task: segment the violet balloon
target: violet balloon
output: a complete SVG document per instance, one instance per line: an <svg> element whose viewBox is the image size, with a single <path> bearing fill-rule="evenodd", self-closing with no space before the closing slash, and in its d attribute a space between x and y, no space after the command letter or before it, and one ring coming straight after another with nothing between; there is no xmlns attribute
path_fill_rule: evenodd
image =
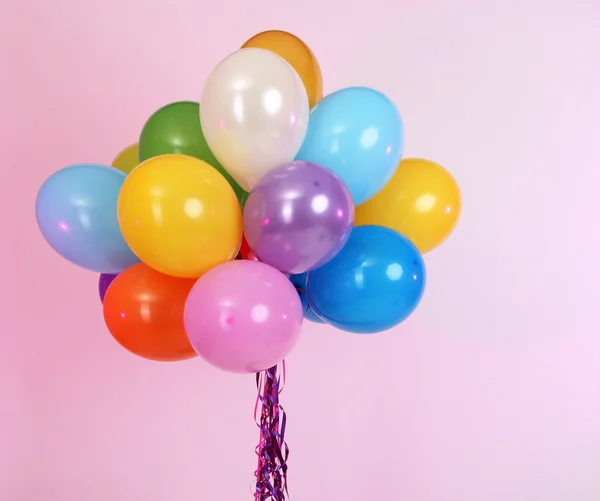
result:
<svg viewBox="0 0 600 501"><path fill-rule="evenodd" d="M101 301L103 303L106 292L112 281L116 278L117 274L110 274L102 273L99 278L98 288Z"/></svg>
<svg viewBox="0 0 600 501"><path fill-rule="evenodd" d="M270 265L285 273L294 274L303 273L321 266L331 260L342 249L349 237L354 223L354 207L351 193L340 177L329 169L308 162L294 161L283 165L267 173L250 193L244 209L244 234L253 253L260 261Z"/></svg>

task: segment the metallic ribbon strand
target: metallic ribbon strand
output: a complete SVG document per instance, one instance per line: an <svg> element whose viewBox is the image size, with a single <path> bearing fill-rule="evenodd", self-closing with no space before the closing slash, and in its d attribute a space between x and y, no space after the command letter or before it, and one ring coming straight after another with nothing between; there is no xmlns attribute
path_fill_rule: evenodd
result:
<svg viewBox="0 0 600 501"><path fill-rule="evenodd" d="M281 372L277 366L257 374L256 378L258 393L254 413L256 422L260 430L260 438L256 450L258 458L258 466L255 472L256 482L255 501L285 501L288 494L287 487L287 461L289 450L284 438L286 426L286 414L279 402L279 396L285 384L285 362L282 362Z"/></svg>

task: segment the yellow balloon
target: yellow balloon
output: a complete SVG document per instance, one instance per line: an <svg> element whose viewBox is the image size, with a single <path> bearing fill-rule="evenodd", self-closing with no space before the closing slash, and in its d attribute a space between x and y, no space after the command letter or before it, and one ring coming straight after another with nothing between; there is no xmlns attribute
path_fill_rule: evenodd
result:
<svg viewBox="0 0 600 501"><path fill-rule="evenodd" d="M138 153L138 144L136 143L129 146L120 152L115 158L111 164L111 166L120 170L128 174L139 164Z"/></svg>
<svg viewBox="0 0 600 501"><path fill-rule="evenodd" d="M373 198L356 208L355 219L355 226L372 225L384 226L396 230L410 239L422 253L428 252L440 245L451 233L457 224L462 208L461 193L456 181L448 171L436 163L422 159L403 159L396 172L388 184Z"/></svg>
<svg viewBox="0 0 600 501"><path fill-rule="evenodd" d="M213 167L201 160L189 156L177 154L169 154L151 158L140 164L124 181L118 199L118 220L125 241L142 262L162 273L176 277L191 278L199 277L212 267L235 258L241 245L242 233L242 213L235 193L225 178Z"/></svg>
<svg viewBox="0 0 600 501"><path fill-rule="evenodd" d="M260 33L251 38L243 44L242 48L249 48L249 47L266 49L278 55L288 62L296 71L300 77L306 89L309 100L309 106L312 108L323 96L323 86L321 69L315 56L309 47L300 39L294 35L284 31L272 30Z"/></svg>

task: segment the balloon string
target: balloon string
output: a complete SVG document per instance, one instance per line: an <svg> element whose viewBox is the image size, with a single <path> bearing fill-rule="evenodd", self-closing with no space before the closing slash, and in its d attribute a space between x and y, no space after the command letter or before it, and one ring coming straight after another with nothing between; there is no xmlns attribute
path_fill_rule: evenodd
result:
<svg viewBox="0 0 600 501"><path fill-rule="evenodd" d="M285 501L288 495L287 482L287 461L289 453L289 449L284 439L287 421L285 412L279 401L279 396L285 385L286 371L284 361L280 371L277 366L257 374L256 379L258 394L254 410L255 420L260 430L260 436L256 451L258 458L258 465L255 474L256 480L255 501Z"/></svg>

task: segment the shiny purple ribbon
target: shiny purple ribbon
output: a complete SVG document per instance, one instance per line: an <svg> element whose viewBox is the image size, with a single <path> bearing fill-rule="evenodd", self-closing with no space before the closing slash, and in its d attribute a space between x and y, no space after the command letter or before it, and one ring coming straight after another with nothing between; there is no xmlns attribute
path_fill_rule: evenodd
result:
<svg viewBox="0 0 600 501"><path fill-rule="evenodd" d="M256 449L258 460L258 466L255 472L256 482L255 501L285 501L288 493L287 488L287 461L289 450L284 438L286 426L286 415L284 409L279 403L279 396L285 384L285 362L283 362L280 372L277 366L257 374L256 378L258 393L254 412L256 422L260 430L260 439Z"/></svg>

